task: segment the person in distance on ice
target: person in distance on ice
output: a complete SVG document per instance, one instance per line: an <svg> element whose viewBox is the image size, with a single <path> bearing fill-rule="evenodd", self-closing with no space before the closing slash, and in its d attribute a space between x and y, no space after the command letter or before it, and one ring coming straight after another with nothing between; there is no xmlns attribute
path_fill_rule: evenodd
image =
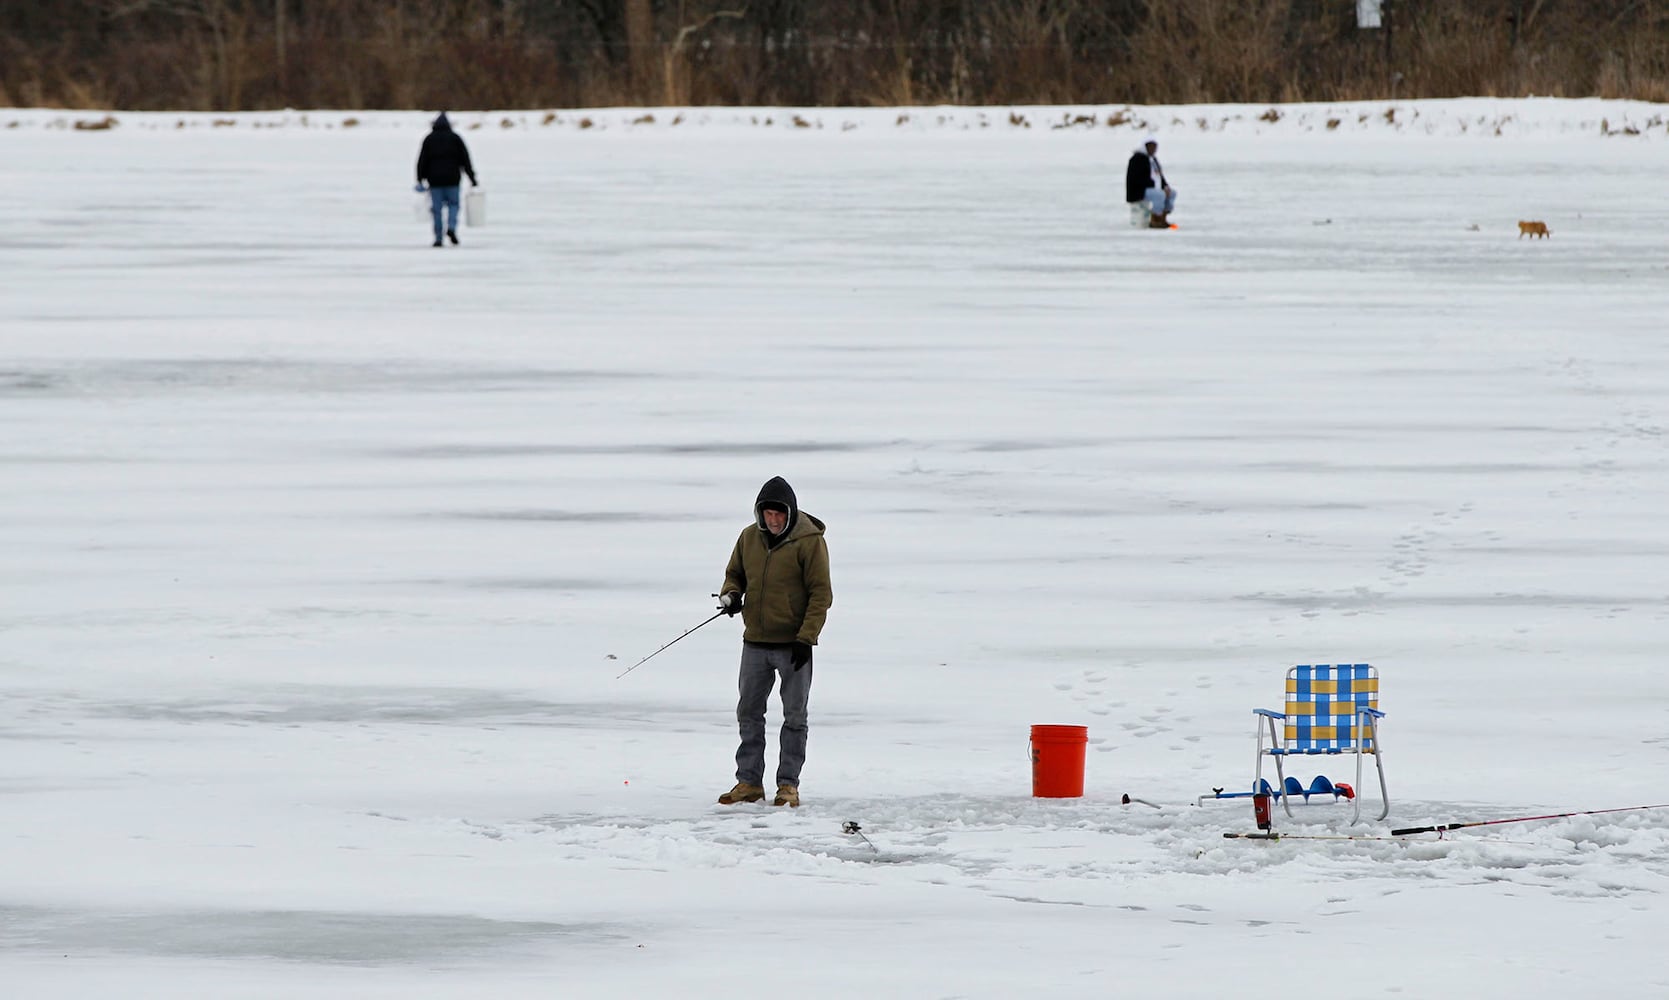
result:
<svg viewBox="0 0 1669 1000"><path fill-rule="evenodd" d="M1169 228L1168 215L1174 208L1177 193L1166 180L1157 156L1158 143L1155 137L1147 136L1142 147L1134 152L1127 166L1126 185L1126 203L1146 202L1151 215L1150 228Z"/></svg>
<svg viewBox="0 0 1669 1000"><path fill-rule="evenodd" d="M806 756L809 694L813 676L813 651L833 600L824 522L799 509L794 491L782 477L774 477L762 486L754 506L755 522L743 529L732 550L719 597L719 608L733 617L740 612L744 626L737 712L740 742L736 755L736 785L717 799L723 805L763 800L766 738L765 715L774 683L780 674L783 711L774 805L798 807L801 770Z"/></svg>
<svg viewBox="0 0 1669 1000"><path fill-rule="evenodd" d="M464 140L453 131L446 112L441 112L433 122L430 134L423 140L416 166L417 191L430 193L435 248L443 245L443 233L454 245L459 242L456 233L459 208L459 188L462 175L469 175L472 188L479 184ZM446 213L443 226L443 208Z"/></svg>

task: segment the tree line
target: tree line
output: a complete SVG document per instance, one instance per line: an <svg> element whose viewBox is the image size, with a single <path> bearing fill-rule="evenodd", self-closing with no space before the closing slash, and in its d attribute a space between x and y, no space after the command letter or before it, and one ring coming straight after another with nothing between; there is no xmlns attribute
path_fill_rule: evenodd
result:
<svg viewBox="0 0 1669 1000"><path fill-rule="evenodd" d="M1474 96L1597 96L1669 101L1669 0L1382 0L1382 27L1358 28L1357 0L8 0L0 6L0 105L133 110L249 110L283 108L539 108L668 105L866 106L1336 101L1360 99Z"/></svg>

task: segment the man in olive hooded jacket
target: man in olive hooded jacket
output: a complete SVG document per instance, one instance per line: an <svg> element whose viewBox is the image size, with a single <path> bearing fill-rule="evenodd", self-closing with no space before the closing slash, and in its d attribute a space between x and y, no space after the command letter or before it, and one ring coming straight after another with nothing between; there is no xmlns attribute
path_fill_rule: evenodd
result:
<svg viewBox="0 0 1669 1000"><path fill-rule="evenodd" d="M780 674L783 711L774 805L798 807L800 776L806 753L809 693L813 674L812 653L833 600L823 522L798 508L794 491L785 480L776 476L763 485L754 506L755 521L742 531L731 554L720 593L720 609L744 619L737 716L741 740L736 755L736 785L717 799L722 805L760 801L764 796L766 709L775 680Z"/></svg>

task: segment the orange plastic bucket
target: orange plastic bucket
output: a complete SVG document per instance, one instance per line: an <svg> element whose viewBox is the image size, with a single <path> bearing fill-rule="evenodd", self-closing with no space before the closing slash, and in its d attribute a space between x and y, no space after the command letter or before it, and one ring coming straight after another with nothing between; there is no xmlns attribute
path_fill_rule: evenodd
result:
<svg viewBox="0 0 1669 1000"><path fill-rule="evenodd" d="M1087 726L1033 725L1031 729L1031 751L1033 786L1033 796L1055 798L1082 797L1083 789L1087 740Z"/></svg>

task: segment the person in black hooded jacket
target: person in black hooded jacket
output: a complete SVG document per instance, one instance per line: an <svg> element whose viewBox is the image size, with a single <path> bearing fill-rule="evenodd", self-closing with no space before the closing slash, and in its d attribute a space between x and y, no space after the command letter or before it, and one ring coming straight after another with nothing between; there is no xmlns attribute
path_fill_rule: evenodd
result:
<svg viewBox="0 0 1669 1000"><path fill-rule="evenodd" d="M1166 179L1157 157L1158 144L1155 137L1149 136L1142 147L1133 153L1127 165L1126 184L1126 203L1146 202L1150 217L1151 228L1169 228L1168 215L1175 207L1176 193Z"/></svg>
<svg viewBox="0 0 1669 1000"><path fill-rule="evenodd" d="M453 131L447 115L443 112L434 120L431 131L422 144L416 167L418 192L427 190L430 195L435 247L443 246L442 234L454 244L459 242L456 233L461 175L469 175L472 187L479 185L468 150L462 138ZM443 208L446 213L443 226Z"/></svg>
<svg viewBox="0 0 1669 1000"><path fill-rule="evenodd" d="M717 799L723 805L763 800L766 734L765 715L771 690L780 674L783 711L774 805L798 807L800 776L806 753L809 694L813 671L813 647L817 644L832 598L824 522L798 508L795 493L784 479L776 476L763 485L754 506L754 522L742 530L733 549L720 592L719 610L742 615L744 626L737 712L740 742L736 755L736 785Z"/></svg>

